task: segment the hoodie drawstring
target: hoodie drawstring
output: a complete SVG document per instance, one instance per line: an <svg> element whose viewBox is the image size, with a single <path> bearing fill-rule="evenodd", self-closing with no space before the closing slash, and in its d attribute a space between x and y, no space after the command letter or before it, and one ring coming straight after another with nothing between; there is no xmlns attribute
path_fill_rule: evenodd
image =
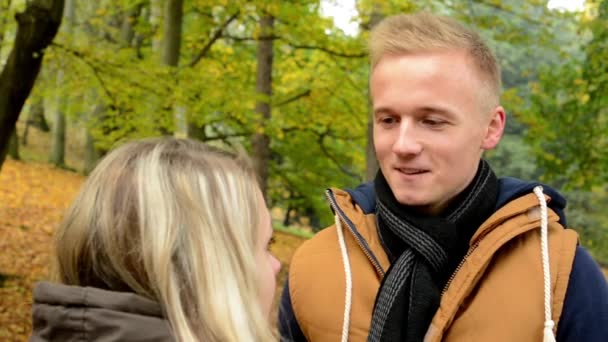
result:
<svg viewBox="0 0 608 342"><path fill-rule="evenodd" d="M548 240L548 226L547 205L542 186L536 186L533 190L539 201L541 213L541 250L544 285L544 314L545 318L543 336L543 342L556 342L555 337L553 332L554 322L551 315L551 279L549 263Z"/></svg>
<svg viewBox="0 0 608 342"><path fill-rule="evenodd" d="M336 225L336 229L338 232L338 241L340 244L340 250L342 253L342 263L344 266L344 273L346 276L346 297L344 300L344 319L342 325L342 337L341 342L348 342L348 331L350 323L350 308L352 303L353 285L353 281L352 272L350 268L350 261L348 258L348 252L346 249L346 243L344 240L344 232L342 229L342 222L337 213L335 217Z"/></svg>
<svg viewBox="0 0 608 342"><path fill-rule="evenodd" d="M346 288L343 324L341 342L347 342L348 340L350 319L350 315L352 300L352 273L346 245L342 226L340 217L336 214L335 217L335 222L342 258L345 274L345 280Z"/></svg>

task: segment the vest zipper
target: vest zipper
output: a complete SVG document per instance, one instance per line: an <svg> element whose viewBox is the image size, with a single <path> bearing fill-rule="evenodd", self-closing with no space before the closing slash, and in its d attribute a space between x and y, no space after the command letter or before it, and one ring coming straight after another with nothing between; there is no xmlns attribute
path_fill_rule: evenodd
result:
<svg viewBox="0 0 608 342"><path fill-rule="evenodd" d="M449 286L455 277L456 275L460 270L463 265L470 256L478 246L480 241L478 238L477 241L474 245L470 247L466 254L450 277L448 281L444 287L441 294L441 298L443 296L449 287Z"/></svg>
<svg viewBox="0 0 608 342"><path fill-rule="evenodd" d="M380 275L383 279L385 273L380 264L367 244L367 243L363 238L356 230L350 219L347 218L343 211L339 208L331 190L327 189L325 193L330 205L334 211L346 225L353 236L354 236L357 243L374 267L378 275Z"/></svg>

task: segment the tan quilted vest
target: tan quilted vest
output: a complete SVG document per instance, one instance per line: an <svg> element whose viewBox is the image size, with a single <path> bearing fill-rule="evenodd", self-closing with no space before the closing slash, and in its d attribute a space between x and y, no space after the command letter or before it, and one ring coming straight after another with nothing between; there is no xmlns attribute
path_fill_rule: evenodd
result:
<svg viewBox="0 0 608 342"><path fill-rule="evenodd" d="M543 318L543 276L541 262L538 203L534 194L529 194L506 205L489 218L479 229L471 241L471 248L468 255L458 269L442 297L441 303L424 341L542 341ZM302 330L308 341L340 341L345 299L345 274L337 238L336 228L333 226L322 231L299 248L292 259L289 275L290 294L295 315ZM389 262L377 235L374 215L365 215L360 208L354 205L346 191L333 190L339 207L356 227L364 242L354 236L343 222L353 281L352 307L350 317L349 341L366 341L376 294L383 274L375 268L361 246L362 242L368 245L383 270L388 269ZM558 325L577 242L577 233L561 226L555 213L549 209L549 245L553 310L553 319Z"/></svg>

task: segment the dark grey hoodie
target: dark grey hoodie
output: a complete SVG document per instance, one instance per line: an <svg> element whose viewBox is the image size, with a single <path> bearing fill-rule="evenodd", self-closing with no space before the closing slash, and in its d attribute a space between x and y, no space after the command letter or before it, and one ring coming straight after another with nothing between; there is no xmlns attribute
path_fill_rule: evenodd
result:
<svg viewBox="0 0 608 342"><path fill-rule="evenodd" d="M174 341L168 322L163 316L161 308L158 303L133 293L108 291L90 287L70 286L46 282L41 282L35 285L33 296L33 332L29 342L56 341L92 341L99 342L122 341Z"/></svg>

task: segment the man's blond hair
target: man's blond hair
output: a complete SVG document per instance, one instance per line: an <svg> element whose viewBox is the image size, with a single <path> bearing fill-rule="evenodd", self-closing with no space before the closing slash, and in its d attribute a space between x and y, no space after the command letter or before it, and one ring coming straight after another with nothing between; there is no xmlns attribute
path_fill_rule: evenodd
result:
<svg viewBox="0 0 608 342"><path fill-rule="evenodd" d="M395 56L423 52L459 49L466 51L471 58L472 62L495 99L497 106L501 88L501 78L500 67L494 54L477 32L448 17L436 15L426 12L421 12L414 14L404 14L388 17L379 23L372 31L369 44L372 71L383 56L388 55Z"/></svg>

